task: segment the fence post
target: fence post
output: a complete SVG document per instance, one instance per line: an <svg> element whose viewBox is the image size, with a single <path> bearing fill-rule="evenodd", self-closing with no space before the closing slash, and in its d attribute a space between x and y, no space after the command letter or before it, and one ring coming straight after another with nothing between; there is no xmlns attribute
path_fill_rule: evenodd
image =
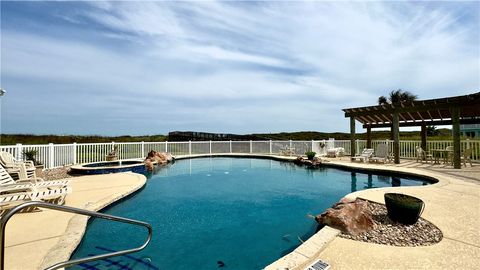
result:
<svg viewBox="0 0 480 270"><path fill-rule="evenodd" d="M77 164L77 144L75 141L73 144L73 164Z"/></svg>
<svg viewBox="0 0 480 270"><path fill-rule="evenodd" d="M165 141L165 152L168 152L168 141Z"/></svg>
<svg viewBox="0 0 480 270"><path fill-rule="evenodd" d="M250 154L252 154L253 146L252 148L253 144L251 139L250 142Z"/></svg>
<svg viewBox="0 0 480 270"><path fill-rule="evenodd" d="M189 141L189 148L188 146L189 150L189 155L193 154L192 153L191 148L191 141Z"/></svg>
<svg viewBox="0 0 480 270"><path fill-rule="evenodd" d="M272 140L269 140L269 154L272 154Z"/></svg>
<svg viewBox="0 0 480 270"><path fill-rule="evenodd" d="M48 168L53 168L55 163L54 162L54 147L53 143L49 143L48 145L49 153L49 163Z"/></svg>
<svg viewBox="0 0 480 270"><path fill-rule="evenodd" d="M356 153L360 153L359 147L360 149L359 140L358 138L356 141L356 142L355 146L356 144L355 150L356 148Z"/></svg>
<svg viewBox="0 0 480 270"><path fill-rule="evenodd" d="M212 142L210 139L209 144L209 153L212 154Z"/></svg>
<svg viewBox="0 0 480 270"><path fill-rule="evenodd" d="M312 140L311 143L311 150L313 153L314 149L313 151L314 147L314 140ZM320 153L319 152L319 154L320 154Z"/></svg>
<svg viewBox="0 0 480 270"><path fill-rule="evenodd" d="M292 148L292 140L289 140L289 148Z"/></svg>
<svg viewBox="0 0 480 270"><path fill-rule="evenodd" d="M145 153L145 145L144 141L141 141L141 155L140 157L142 158L146 156Z"/></svg>
<svg viewBox="0 0 480 270"><path fill-rule="evenodd" d="M232 142L230 139L229 143L230 149L230 153L232 153Z"/></svg>
<svg viewBox="0 0 480 270"><path fill-rule="evenodd" d="M20 160L24 159L22 157L23 147L21 143L17 143L16 146L15 158L16 160Z"/></svg>

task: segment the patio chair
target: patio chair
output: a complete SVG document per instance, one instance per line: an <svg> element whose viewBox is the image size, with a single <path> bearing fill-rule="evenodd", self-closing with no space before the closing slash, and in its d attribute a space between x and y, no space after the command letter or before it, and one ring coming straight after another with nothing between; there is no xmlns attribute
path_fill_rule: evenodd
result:
<svg viewBox="0 0 480 270"><path fill-rule="evenodd" d="M382 163L386 163L390 161L389 151L388 146L387 144L380 144L377 146L377 150L374 157L372 157L368 160L371 162Z"/></svg>
<svg viewBox="0 0 480 270"><path fill-rule="evenodd" d="M20 178L18 175L19 171L18 167L22 164L26 165L27 175L30 176L34 173L35 173L35 168L36 170L34 163L31 161L19 161L15 159L11 153L2 151L1 153L0 151L0 164L6 169L9 174L16 175Z"/></svg>
<svg viewBox="0 0 480 270"><path fill-rule="evenodd" d="M370 148L365 148L360 155L359 155L352 157L351 156L351 161L355 161L359 160L363 162L367 162L370 159L374 152L374 150Z"/></svg>
<svg viewBox="0 0 480 270"><path fill-rule="evenodd" d="M4 168L0 166L0 187L5 186L15 186L28 187L33 185L38 188L57 187L64 187L69 186L70 180L59 180L45 181L44 179L36 177L34 173L34 177L28 178L26 177L27 173L24 165L21 165L19 168L20 179L16 180L13 179Z"/></svg>
<svg viewBox="0 0 480 270"><path fill-rule="evenodd" d="M453 166L454 147L452 146L448 146L444 149L447 151L447 155L444 158L444 163L449 163Z"/></svg>
<svg viewBox="0 0 480 270"><path fill-rule="evenodd" d="M422 163L424 159L427 163L429 159L433 162L433 155L423 149L422 147L418 146L416 148L416 161L417 163L420 159L421 164Z"/></svg>
<svg viewBox="0 0 480 270"><path fill-rule="evenodd" d="M466 168L466 162L468 161L470 163L471 167L473 167L471 159L471 154L472 150L470 148L466 148L468 149L465 149L461 157L461 163L462 161L464 165Z"/></svg>

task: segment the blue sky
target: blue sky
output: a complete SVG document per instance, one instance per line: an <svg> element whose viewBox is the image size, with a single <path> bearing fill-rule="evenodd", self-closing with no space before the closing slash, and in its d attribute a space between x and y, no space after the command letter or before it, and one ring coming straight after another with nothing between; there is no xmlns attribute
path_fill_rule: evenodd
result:
<svg viewBox="0 0 480 270"><path fill-rule="evenodd" d="M348 131L349 123L340 109L348 107L374 105L378 97L399 88L414 92L422 99L468 94L480 91L480 2L180 2L7 2L1 1L1 87L8 91L1 99L1 133L133 135L162 134L175 130L239 133L260 133L308 130L329 132Z"/></svg>

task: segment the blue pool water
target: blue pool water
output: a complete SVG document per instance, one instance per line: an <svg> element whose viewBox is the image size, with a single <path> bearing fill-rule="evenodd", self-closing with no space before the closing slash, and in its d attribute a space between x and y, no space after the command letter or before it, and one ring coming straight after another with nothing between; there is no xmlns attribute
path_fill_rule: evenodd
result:
<svg viewBox="0 0 480 270"><path fill-rule="evenodd" d="M397 177L374 175L331 168L311 170L288 163L265 159L229 158L200 158L178 161L170 166L162 168L148 179L146 187L131 197L106 209L106 213L145 221L152 224L154 231L152 242L146 249L138 253L75 266L69 269L218 269L222 262L225 269L260 269L296 248L300 243L299 239L306 240L316 232L316 223L308 214L319 214L349 192L376 187L426 185L428 181L406 177ZM90 224L83 240L72 258L78 258L120 249L130 248L140 245L146 237L146 229L99 219L95 219Z"/></svg>

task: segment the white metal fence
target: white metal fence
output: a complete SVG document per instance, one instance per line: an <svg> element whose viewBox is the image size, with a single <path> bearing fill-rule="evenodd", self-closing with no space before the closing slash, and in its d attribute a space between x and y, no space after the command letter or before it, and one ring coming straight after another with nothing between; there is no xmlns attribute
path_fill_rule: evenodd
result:
<svg viewBox="0 0 480 270"><path fill-rule="evenodd" d="M302 155L308 151L314 151L321 155L325 154L327 149L341 147L345 149L345 154L350 156L350 140L331 140L313 141L202 141L180 142L163 142L95 143L54 144L40 145L25 145L19 144L7 146L0 146L0 151L10 152L18 160L25 160L24 152L30 150L37 150L36 159L47 168L52 168L81 163L104 161L107 154L115 147L118 159L144 158L150 150L172 153L172 155L214 154L223 153L243 153L279 155L286 148L293 150L296 155ZM400 141L400 158L416 158L416 146L420 146L421 141ZM466 140L461 142L461 150L468 148L472 149L472 160L480 161L480 140ZM453 141L427 141L427 150L436 149L443 149L453 145ZM372 146L375 150L379 144L387 144L393 153L393 140L372 140ZM366 140L356 140L356 153L360 153L362 149L366 147Z"/></svg>

